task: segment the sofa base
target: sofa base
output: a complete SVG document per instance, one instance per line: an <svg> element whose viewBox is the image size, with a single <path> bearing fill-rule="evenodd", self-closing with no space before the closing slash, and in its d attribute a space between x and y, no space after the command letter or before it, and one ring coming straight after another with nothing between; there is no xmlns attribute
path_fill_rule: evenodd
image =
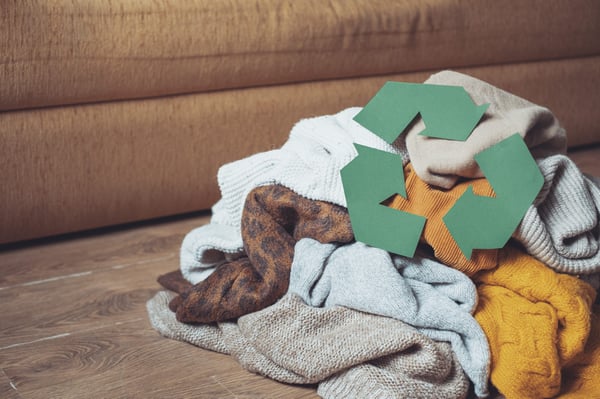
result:
<svg viewBox="0 0 600 399"><path fill-rule="evenodd" d="M220 165L258 152L280 147L284 143L293 124L301 118L334 113L346 107L364 105L387 80L423 82L431 72L414 73L232 90L151 99L38 109L0 113L0 168L2 172L0 198L0 243L10 242L183 213L208 208L220 197L215 175ZM576 59L457 69L551 109L569 132L577 132L569 142L569 146L579 146L598 141L597 111L600 107L600 98L592 88L600 87L600 56Z"/></svg>

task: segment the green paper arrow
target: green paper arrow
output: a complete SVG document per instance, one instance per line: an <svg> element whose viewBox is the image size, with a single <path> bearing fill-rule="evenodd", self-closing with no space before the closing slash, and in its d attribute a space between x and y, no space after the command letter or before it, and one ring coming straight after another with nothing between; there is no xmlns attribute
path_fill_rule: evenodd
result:
<svg viewBox="0 0 600 399"><path fill-rule="evenodd" d="M406 197L402 160L400 156L360 145L355 144L358 155L340 171L346 198L349 215L355 237L359 241L401 255L412 257L418 244L425 222L425 217L404 212L387 207L380 203L396 193Z"/></svg>
<svg viewBox="0 0 600 399"><path fill-rule="evenodd" d="M442 219L459 247L465 256L470 259L473 249L487 249L502 248L510 238L543 185L544 179L523 138L518 134L514 134L493 146L481 152L474 157L476 161L496 193L495 197L478 196L474 194L471 187L457 200L455 204Z"/></svg>
<svg viewBox="0 0 600 399"><path fill-rule="evenodd" d="M454 86L408 83L400 82L387 82L353 119L389 143L393 142L399 135L403 133L416 116L420 114L427 128L419 134L431 137L463 141L467 139L489 106L489 104L475 105L469 95L463 87Z"/></svg>
<svg viewBox="0 0 600 399"><path fill-rule="evenodd" d="M505 245L542 187L544 179L521 136L516 134L474 156L476 161L495 191L496 196L492 198L475 195L471 187L465 192L443 218L450 233L465 256L470 259L473 248L485 249L500 248ZM406 197L401 159L396 155L356 145L359 155L342 170L342 179L352 225L357 240L406 256L413 256L425 222L423 217L387 208L380 203L394 193L398 193ZM463 87L395 82L387 82L360 112L353 119L389 143L394 142L406 129L417 115L421 115L426 127L420 135L451 140L465 141L481 119L490 104L476 105Z"/></svg>

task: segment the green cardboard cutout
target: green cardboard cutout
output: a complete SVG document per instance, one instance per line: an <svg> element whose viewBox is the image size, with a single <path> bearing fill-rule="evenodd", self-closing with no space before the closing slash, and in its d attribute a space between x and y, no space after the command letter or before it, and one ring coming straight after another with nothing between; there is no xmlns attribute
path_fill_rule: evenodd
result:
<svg viewBox="0 0 600 399"><path fill-rule="evenodd" d="M341 177L345 191L348 210L354 234L357 240L365 243L391 252L408 256L413 256L423 229L425 221L424 217L393 209L380 203L396 193L406 197L402 160L400 156L361 145L355 144L358 154L354 159L341 170Z"/></svg>
<svg viewBox="0 0 600 399"><path fill-rule="evenodd" d="M476 196L470 186L443 218L445 224L459 247L465 256L470 259L473 249L485 249L502 248L510 238L542 187L544 182L543 176L522 137L518 134L514 134L493 146L481 152L474 157L495 192L495 197Z"/></svg>
<svg viewBox="0 0 600 399"><path fill-rule="evenodd" d="M495 191L496 197L484 197L475 195L470 186L443 218L452 236L465 256L470 259L473 249L503 248L543 185L543 177L522 138L517 133L475 156L476 161ZM359 155L341 170L341 176L352 226L357 240L397 254L413 257L425 223L424 217L389 208L380 203L396 193L406 198L402 160L400 156L363 146L355 145ZM417 115L421 115L426 126L421 135L451 140L466 140L482 117L490 104L475 105L463 87L393 82L387 82L382 88L353 119L389 143L394 142L412 122Z"/></svg>
<svg viewBox="0 0 600 399"><path fill-rule="evenodd" d="M463 141L467 139L489 106L489 104L475 105L469 95L463 87L457 86L434 85L397 82L387 82L353 119L389 143L393 142L410 124L416 116L420 114L427 128L419 134L431 137Z"/></svg>

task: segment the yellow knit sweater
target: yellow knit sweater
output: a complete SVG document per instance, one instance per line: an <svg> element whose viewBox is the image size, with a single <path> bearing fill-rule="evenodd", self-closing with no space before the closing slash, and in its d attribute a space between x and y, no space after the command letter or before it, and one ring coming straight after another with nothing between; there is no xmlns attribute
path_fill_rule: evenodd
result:
<svg viewBox="0 0 600 399"><path fill-rule="evenodd" d="M572 365L582 368L580 359L589 336L591 325L591 307L595 299L596 292L590 285L573 276L557 273L536 259L509 245L500 251L497 268L480 272L473 278L478 285L479 303L474 315L487 336L491 351L491 381L506 398L534 399L554 397L561 392L561 373L563 368ZM592 364L596 364L600 361L597 336L588 345L596 345L596 357ZM593 384L586 380L582 385L593 390L600 388L600 382ZM584 367L578 374L583 381L590 370ZM569 393L575 394L572 388Z"/></svg>
<svg viewBox="0 0 600 399"><path fill-rule="evenodd" d="M582 353L578 355L562 373L562 380L561 393L557 398L564 399L600 399L600 306L594 306L593 310L591 328L587 343Z"/></svg>

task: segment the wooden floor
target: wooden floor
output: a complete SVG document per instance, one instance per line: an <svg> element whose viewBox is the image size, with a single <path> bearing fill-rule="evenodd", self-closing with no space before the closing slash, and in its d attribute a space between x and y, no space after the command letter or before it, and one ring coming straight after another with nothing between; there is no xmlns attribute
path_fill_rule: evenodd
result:
<svg viewBox="0 0 600 399"><path fill-rule="evenodd" d="M178 268L178 251L184 234L208 221L208 214L188 218L82 235L65 239L44 241L6 250L0 256L0 399L25 398L317 398L314 387L289 386L247 372L228 356L207 351L188 344L161 337L149 324L144 303L159 289L155 277Z"/></svg>
<svg viewBox="0 0 600 399"><path fill-rule="evenodd" d="M178 268L178 251L184 234L208 221L208 214L112 229L0 248L0 399L29 398L317 398L314 386L304 387L285 385L247 372L228 356L204 350L159 336L149 324L144 304L159 288L155 277ZM600 176L600 166L595 151L576 152L573 157L584 171Z"/></svg>

